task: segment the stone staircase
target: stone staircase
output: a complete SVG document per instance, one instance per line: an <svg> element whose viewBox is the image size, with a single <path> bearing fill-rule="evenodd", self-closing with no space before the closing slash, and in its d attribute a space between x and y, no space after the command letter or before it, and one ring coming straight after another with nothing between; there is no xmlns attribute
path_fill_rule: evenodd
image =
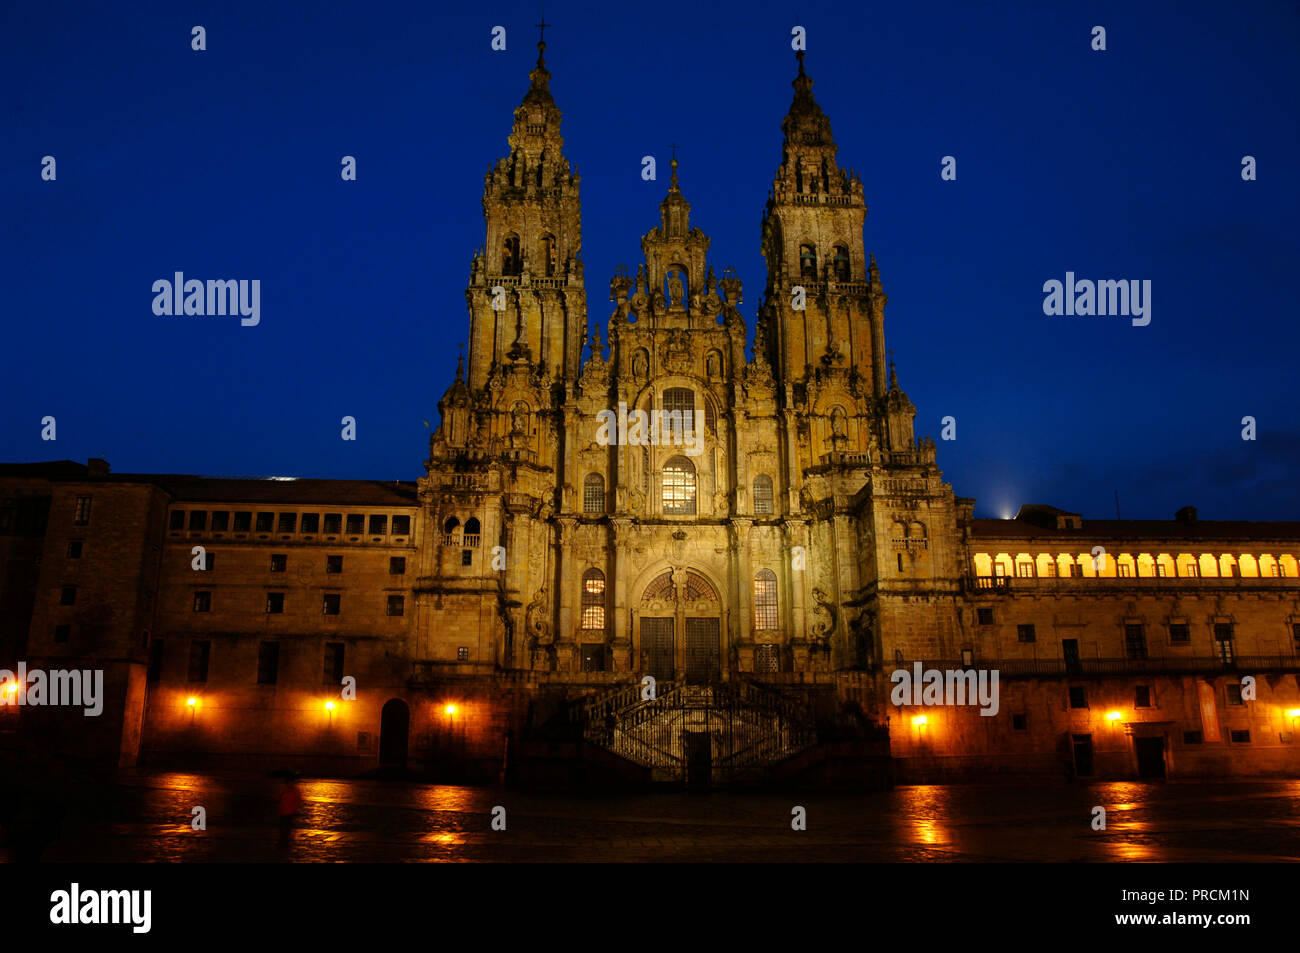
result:
<svg viewBox="0 0 1300 953"><path fill-rule="evenodd" d="M817 741L812 719L803 703L746 680L699 685L661 681L656 699L642 700L639 685L624 686L587 700L571 713L585 741L651 770L651 780L702 785L761 779L770 767L812 746Z"/></svg>

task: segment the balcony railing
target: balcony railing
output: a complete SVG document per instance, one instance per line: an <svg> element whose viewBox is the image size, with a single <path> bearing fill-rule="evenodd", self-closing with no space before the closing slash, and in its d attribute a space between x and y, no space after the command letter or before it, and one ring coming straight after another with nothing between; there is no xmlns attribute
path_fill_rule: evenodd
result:
<svg viewBox="0 0 1300 953"><path fill-rule="evenodd" d="M966 665L959 659L937 660L909 660L885 665L886 673L902 668L910 672L919 661L923 669L956 670L967 668L978 670L997 670L1000 677L1133 675L1178 673L1193 674L1251 674L1265 672L1300 672L1300 657L1293 655L1239 656L1228 659L1217 656L1201 656L1145 658L1085 658L977 659Z"/></svg>

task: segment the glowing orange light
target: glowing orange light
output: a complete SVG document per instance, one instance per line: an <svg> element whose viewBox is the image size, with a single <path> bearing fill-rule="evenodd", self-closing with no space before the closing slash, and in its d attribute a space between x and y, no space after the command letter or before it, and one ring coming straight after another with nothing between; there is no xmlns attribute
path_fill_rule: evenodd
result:
<svg viewBox="0 0 1300 953"><path fill-rule="evenodd" d="M17 694L19 687L17 681L11 682L7 685L6 690L11 694Z"/></svg>
<svg viewBox="0 0 1300 953"><path fill-rule="evenodd" d="M928 722L927 716L923 715L917 715L912 718L912 724L915 726L925 726Z"/></svg>
<svg viewBox="0 0 1300 953"><path fill-rule="evenodd" d="M1122 716L1121 712L1117 711L1110 711L1105 716L1106 720L1111 721L1118 721Z"/></svg>
<svg viewBox="0 0 1300 953"><path fill-rule="evenodd" d="M446 715L453 716L457 713L458 709L455 704L447 704L444 710Z"/></svg>
<svg viewBox="0 0 1300 953"><path fill-rule="evenodd" d="M1300 718L1300 709L1291 709L1286 712L1288 717L1295 718Z"/></svg>
<svg viewBox="0 0 1300 953"><path fill-rule="evenodd" d="M325 702L325 709L331 712L335 710L335 703L331 700Z"/></svg>
<svg viewBox="0 0 1300 953"><path fill-rule="evenodd" d="M197 707L198 703L197 697L190 696L187 700L187 705L190 707Z"/></svg>

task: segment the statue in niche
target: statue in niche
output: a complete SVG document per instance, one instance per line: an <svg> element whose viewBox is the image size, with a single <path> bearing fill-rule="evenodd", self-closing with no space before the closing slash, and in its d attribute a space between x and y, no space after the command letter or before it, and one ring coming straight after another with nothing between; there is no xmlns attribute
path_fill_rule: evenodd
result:
<svg viewBox="0 0 1300 953"><path fill-rule="evenodd" d="M513 408L512 417L512 426L511 433L515 435L522 435L527 433L527 423L529 411L527 405L522 402L517 402Z"/></svg>
<svg viewBox="0 0 1300 953"><path fill-rule="evenodd" d="M721 376L721 371L719 355L715 352L711 352L707 359L707 373L710 378L717 378Z"/></svg>
<svg viewBox="0 0 1300 953"><path fill-rule="evenodd" d="M837 406L832 411L831 420L833 437L847 437L847 428L846 430L847 416L843 408Z"/></svg>
<svg viewBox="0 0 1300 953"><path fill-rule="evenodd" d="M668 278L668 287L670 302L671 306L678 306L684 304L684 287L680 274L677 270L669 271Z"/></svg>
<svg viewBox="0 0 1300 953"><path fill-rule="evenodd" d="M647 372L647 362L644 352L639 351L634 355L632 367L633 376L638 379L645 379Z"/></svg>

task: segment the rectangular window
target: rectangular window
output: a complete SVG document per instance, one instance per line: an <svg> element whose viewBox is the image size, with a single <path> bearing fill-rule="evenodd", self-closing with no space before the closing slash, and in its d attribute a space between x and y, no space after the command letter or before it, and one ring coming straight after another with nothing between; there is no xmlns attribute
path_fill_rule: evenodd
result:
<svg viewBox="0 0 1300 953"><path fill-rule="evenodd" d="M326 513L324 517L324 523L323 532L326 534L337 534L341 532L342 524L342 515L335 513Z"/></svg>
<svg viewBox="0 0 1300 953"><path fill-rule="evenodd" d="M404 616L404 596L400 595L389 595L387 598L387 616Z"/></svg>
<svg viewBox="0 0 1300 953"><path fill-rule="evenodd" d="M1244 706L1244 701L1240 683L1228 683L1226 686L1227 701L1230 706Z"/></svg>
<svg viewBox="0 0 1300 953"><path fill-rule="evenodd" d="M1117 573L1120 578L1130 578L1133 574L1133 567L1127 563L1119 563L1117 567Z"/></svg>
<svg viewBox="0 0 1300 953"><path fill-rule="evenodd" d="M977 611L978 624L982 626L994 624L994 616L992 608L978 608Z"/></svg>
<svg viewBox="0 0 1300 953"><path fill-rule="evenodd" d="M1167 565L1161 562L1157 562L1155 568L1157 577L1167 577Z"/></svg>
<svg viewBox="0 0 1300 953"><path fill-rule="evenodd" d="M251 527L251 522L252 516L251 512L244 512L236 511L234 515L233 532L249 532Z"/></svg>
<svg viewBox="0 0 1300 953"><path fill-rule="evenodd" d="M1068 576L1071 578L1079 578L1081 575L1081 568L1079 564L1072 562L1069 565L1069 571Z"/></svg>
<svg viewBox="0 0 1300 953"><path fill-rule="evenodd" d="M267 594L267 602L266 613L277 614L283 613L284 609L284 601L285 593L281 592L272 592Z"/></svg>
<svg viewBox="0 0 1300 953"><path fill-rule="evenodd" d="M330 574L342 573L343 561L343 556L341 555L327 555L326 573Z"/></svg>
<svg viewBox="0 0 1300 953"><path fill-rule="evenodd" d="M70 540L68 543L67 554L67 558L74 559L80 559L82 555L83 541L79 540Z"/></svg>
<svg viewBox="0 0 1300 953"><path fill-rule="evenodd" d="M271 554L270 559L270 571L274 573L281 573L286 571L287 567L287 554Z"/></svg>
<svg viewBox="0 0 1300 953"><path fill-rule="evenodd" d="M1187 569L1185 576L1188 578L1199 578L1200 574L1200 568L1198 563L1193 562L1186 567Z"/></svg>
<svg viewBox="0 0 1300 953"><path fill-rule="evenodd" d="M1194 730L1190 731L1185 731L1183 740L1185 744L1199 744L1203 743L1203 733L1199 730Z"/></svg>
<svg viewBox="0 0 1300 953"><path fill-rule="evenodd" d="M214 558L215 554L211 551L205 549L202 557L199 562L199 571L212 571L214 566Z"/></svg>
<svg viewBox="0 0 1300 953"><path fill-rule="evenodd" d="M76 587L62 587L60 594L60 605L70 606L75 604L76 596Z"/></svg>
<svg viewBox="0 0 1300 953"><path fill-rule="evenodd" d="M1031 562L1017 562L1017 577L1033 577L1033 567Z"/></svg>
<svg viewBox="0 0 1300 953"><path fill-rule="evenodd" d="M210 612L211 606L211 591L197 591L194 593L193 612Z"/></svg>
<svg viewBox="0 0 1300 953"><path fill-rule="evenodd" d="M192 682L207 682L208 674L210 651L210 642L206 640L192 640L190 646L187 681Z"/></svg>
<svg viewBox="0 0 1300 953"><path fill-rule="evenodd" d="M1300 653L1300 623L1293 623L1292 626L1294 646L1297 653Z"/></svg>
<svg viewBox="0 0 1300 953"><path fill-rule="evenodd" d="M172 531L183 531L185 523L185 510L174 510L170 513L169 522L169 529Z"/></svg>
<svg viewBox="0 0 1300 953"><path fill-rule="evenodd" d="M387 519L386 515L371 515L369 518L369 535L386 535L387 529Z"/></svg>
<svg viewBox="0 0 1300 953"><path fill-rule="evenodd" d="M1151 708L1150 690L1150 686L1135 686L1135 708Z"/></svg>
<svg viewBox="0 0 1300 953"><path fill-rule="evenodd" d="M754 670L758 673L779 673L780 667L779 646L771 644L763 644L755 647L754 654Z"/></svg>
<svg viewBox="0 0 1300 953"><path fill-rule="evenodd" d="M77 498L75 506L74 521L75 525L86 525L89 523L92 498L88 496Z"/></svg>
<svg viewBox="0 0 1300 953"><path fill-rule="evenodd" d="M396 536L407 536L410 532L410 517L407 515L394 515L392 518L392 534Z"/></svg>
<svg viewBox="0 0 1300 953"><path fill-rule="evenodd" d="M1013 714L1013 730L1020 730L1022 731L1027 729L1027 716L1023 714Z"/></svg>
<svg viewBox="0 0 1300 953"><path fill-rule="evenodd" d="M274 521L274 514L267 512L260 512L256 514L255 531L261 533L268 533L273 531Z"/></svg>
<svg viewBox="0 0 1300 953"><path fill-rule="evenodd" d="M194 532L200 532L206 530L206 524L207 512L200 510L190 511L189 518L189 531Z"/></svg>
<svg viewBox="0 0 1300 953"><path fill-rule="evenodd" d="M214 511L212 514L212 522L211 527L214 532L226 532L229 528L230 515L229 511Z"/></svg>
<svg viewBox="0 0 1300 953"><path fill-rule="evenodd" d="M1170 643L1186 643L1190 642L1190 631L1189 624L1185 623L1170 623L1169 627L1170 639Z"/></svg>
<svg viewBox="0 0 1300 953"><path fill-rule="evenodd" d="M1034 624L1021 624L1017 626L1018 636L1018 641L1022 643L1033 643L1036 641L1035 628Z"/></svg>
<svg viewBox="0 0 1300 953"><path fill-rule="evenodd" d="M65 624L55 626L53 640L56 643L68 643L70 635L70 626Z"/></svg>
<svg viewBox="0 0 1300 953"><path fill-rule="evenodd" d="M323 614L328 615L339 615L341 604L341 594L337 593L326 593L323 597Z"/></svg>
<svg viewBox="0 0 1300 953"><path fill-rule="evenodd" d="M1085 688L1081 686L1073 686L1069 688L1069 706L1073 709L1082 709L1088 707Z"/></svg>
<svg viewBox="0 0 1300 953"><path fill-rule="evenodd" d="M346 518L346 533L358 535L362 533L364 529L364 516L360 514L348 514Z"/></svg>
<svg viewBox="0 0 1300 953"><path fill-rule="evenodd" d="M297 513L280 513L278 517L278 532L284 534L295 532L297 521Z"/></svg>
<svg viewBox="0 0 1300 953"><path fill-rule="evenodd" d="M164 641L160 639L153 639L149 646L149 656L147 674L147 683L158 683L161 679L164 654Z"/></svg>
<svg viewBox="0 0 1300 953"><path fill-rule="evenodd" d="M327 642L325 646L323 676L323 685L341 685L344 672L344 662L345 644L338 642Z"/></svg>
<svg viewBox="0 0 1300 953"><path fill-rule="evenodd" d="M401 575L405 573L406 569L406 557L390 557L389 564L389 575Z"/></svg>
<svg viewBox="0 0 1300 953"><path fill-rule="evenodd" d="M280 644L276 642L261 642L259 646L257 672L257 684L276 684L278 679L278 668Z"/></svg>
<svg viewBox="0 0 1300 953"><path fill-rule="evenodd" d="M1250 744L1251 740L1250 730L1231 730L1230 735L1232 743Z"/></svg>
<svg viewBox="0 0 1300 953"><path fill-rule="evenodd" d="M473 549L464 549L462 552L462 566L472 566Z"/></svg>
<svg viewBox="0 0 1300 953"><path fill-rule="evenodd" d="M320 519L320 515L316 513L304 513L301 519L301 532L304 534L315 534L319 532Z"/></svg>
<svg viewBox="0 0 1300 953"><path fill-rule="evenodd" d="M589 643L580 645L581 655L581 670L585 672L597 672L605 670L605 644L598 644Z"/></svg>
<svg viewBox="0 0 1300 953"><path fill-rule="evenodd" d="M1145 639L1144 628L1143 624L1125 624L1125 644L1126 658L1132 660L1147 659L1147 649Z"/></svg>
<svg viewBox="0 0 1300 953"><path fill-rule="evenodd" d="M465 646L462 646L457 648L457 661L469 661L469 648Z"/></svg>

